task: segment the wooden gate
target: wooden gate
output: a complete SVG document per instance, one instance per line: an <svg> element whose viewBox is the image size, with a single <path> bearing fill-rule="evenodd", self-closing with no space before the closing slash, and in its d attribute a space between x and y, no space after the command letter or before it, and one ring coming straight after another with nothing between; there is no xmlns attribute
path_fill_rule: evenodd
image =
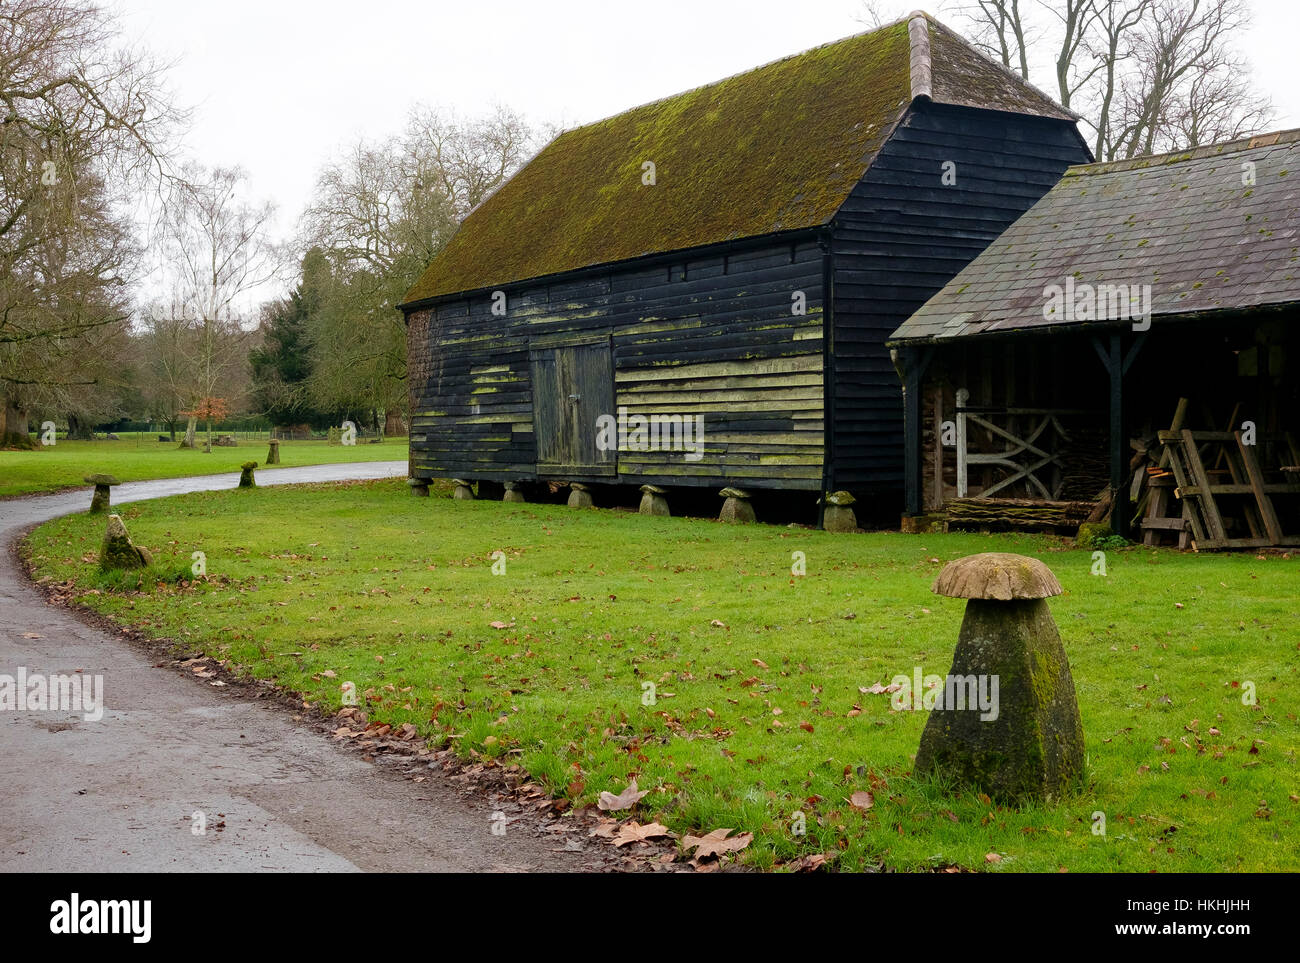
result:
<svg viewBox="0 0 1300 963"><path fill-rule="evenodd" d="M617 447L602 452L597 446L597 419L602 415L615 416L612 357L608 335L575 343L534 345L530 350L533 401L534 433L536 441L538 474L562 477L615 475Z"/></svg>

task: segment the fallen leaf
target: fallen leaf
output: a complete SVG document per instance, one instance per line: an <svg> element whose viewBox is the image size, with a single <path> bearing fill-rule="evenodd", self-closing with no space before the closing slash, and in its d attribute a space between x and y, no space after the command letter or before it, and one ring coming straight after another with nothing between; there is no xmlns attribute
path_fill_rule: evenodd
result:
<svg viewBox="0 0 1300 963"><path fill-rule="evenodd" d="M514 627L515 623L514 622L508 623L498 621L489 622L490 627L500 630L508 629Z"/></svg>
<svg viewBox="0 0 1300 963"><path fill-rule="evenodd" d="M804 855L785 865L790 872L813 872L820 868L828 859L828 855L822 853Z"/></svg>
<svg viewBox="0 0 1300 963"><path fill-rule="evenodd" d="M669 832L668 828L656 822L641 825L634 821L629 821L620 827L617 835L613 837L614 846L619 847L653 838L668 836Z"/></svg>
<svg viewBox="0 0 1300 963"><path fill-rule="evenodd" d="M993 852L986 854L985 859L986 863L1000 863L1002 860L1002 855Z"/></svg>
<svg viewBox="0 0 1300 963"><path fill-rule="evenodd" d="M642 791L638 790L636 779L632 779L630 783L620 794L616 795L607 791L602 791L599 795L597 805L600 810L607 811L617 811L630 808L636 804L648 791Z"/></svg>
<svg viewBox="0 0 1300 963"><path fill-rule="evenodd" d="M754 658L750 661L756 666L762 669L768 669L769 665L762 660L758 658Z"/></svg>
<svg viewBox="0 0 1300 963"><path fill-rule="evenodd" d="M687 850L695 849L695 859L702 859L742 850L748 846L753 838L753 833L743 833L731 838L727 837L733 830L729 828L719 828L702 837L688 835L683 838L683 845Z"/></svg>
<svg viewBox="0 0 1300 963"><path fill-rule="evenodd" d="M863 810L869 810L874 804L874 798L872 794L864 790L860 790L853 793L849 800L850 805L855 808Z"/></svg>

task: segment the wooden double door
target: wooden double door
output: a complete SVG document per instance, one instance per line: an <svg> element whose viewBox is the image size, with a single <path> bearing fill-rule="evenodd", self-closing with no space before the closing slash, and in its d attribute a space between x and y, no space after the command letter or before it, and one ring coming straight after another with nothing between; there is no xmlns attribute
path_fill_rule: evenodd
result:
<svg viewBox="0 0 1300 963"><path fill-rule="evenodd" d="M537 470L539 475L573 477L615 475L616 471L616 445L602 452L598 446L598 420L602 414L616 418L613 363L609 335L536 345L530 348L534 433L537 449Z"/></svg>

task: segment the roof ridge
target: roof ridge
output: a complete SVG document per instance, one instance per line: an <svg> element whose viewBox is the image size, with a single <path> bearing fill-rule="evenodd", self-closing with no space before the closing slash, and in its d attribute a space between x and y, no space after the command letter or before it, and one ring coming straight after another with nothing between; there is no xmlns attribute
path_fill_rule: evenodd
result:
<svg viewBox="0 0 1300 963"><path fill-rule="evenodd" d="M923 97L933 100L931 54L929 40L928 15L921 11L916 11L908 15L908 24L910 55L910 76L912 98Z"/></svg>
<svg viewBox="0 0 1300 963"><path fill-rule="evenodd" d="M1153 166L1179 163L1211 156L1219 156L1283 144L1300 142L1300 127L1248 135L1232 140L1185 149L1119 160L1093 162L1089 164L1074 165L1067 169L1064 176L1081 176L1130 170Z"/></svg>
<svg viewBox="0 0 1300 963"><path fill-rule="evenodd" d="M703 83L635 105L573 127L561 130L555 139L570 133L601 124L630 113L651 107L755 73L788 61L803 57L809 54L881 32L898 26L910 17L903 17L890 22L772 59L764 63Z"/></svg>

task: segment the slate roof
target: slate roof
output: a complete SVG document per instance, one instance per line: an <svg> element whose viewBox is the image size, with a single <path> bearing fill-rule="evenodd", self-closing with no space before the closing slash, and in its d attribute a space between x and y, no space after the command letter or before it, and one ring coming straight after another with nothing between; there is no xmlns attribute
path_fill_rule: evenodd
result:
<svg viewBox="0 0 1300 963"><path fill-rule="evenodd" d="M836 213L915 98L1073 121L1077 118L924 13L914 13L892 25L837 41L561 134L472 213L404 298L405 303L664 252L825 224ZM655 186L642 185L643 162L655 163Z"/></svg>
<svg viewBox="0 0 1300 963"><path fill-rule="evenodd" d="M928 340L1082 323L1044 314L1047 287L1074 279L1074 285L1150 285L1152 319L1300 303L1300 130L1287 130L1172 154L1071 167L1059 183L892 334L891 341Z"/></svg>

